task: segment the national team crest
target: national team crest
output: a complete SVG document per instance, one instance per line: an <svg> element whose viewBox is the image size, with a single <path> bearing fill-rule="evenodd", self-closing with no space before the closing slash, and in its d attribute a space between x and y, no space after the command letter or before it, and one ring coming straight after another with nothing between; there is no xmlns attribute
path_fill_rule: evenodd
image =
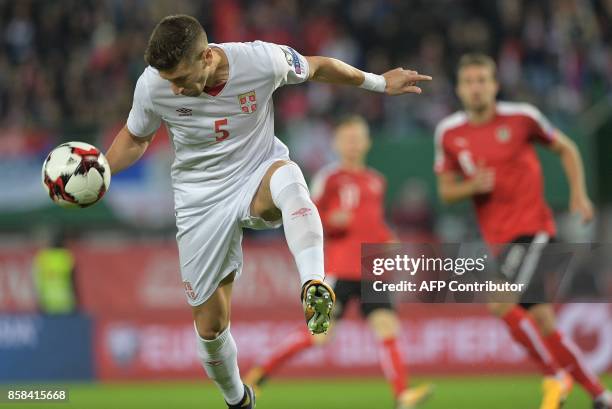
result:
<svg viewBox="0 0 612 409"><path fill-rule="evenodd" d="M256 95L254 90L247 93L238 96L239 101L242 112L247 113L251 113L255 112L257 108Z"/></svg>
<svg viewBox="0 0 612 409"><path fill-rule="evenodd" d="M504 126L505 127L501 127L496 130L496 137L499 142L505 143L509 141L511 137L511 134L510 129Z"/></svg>

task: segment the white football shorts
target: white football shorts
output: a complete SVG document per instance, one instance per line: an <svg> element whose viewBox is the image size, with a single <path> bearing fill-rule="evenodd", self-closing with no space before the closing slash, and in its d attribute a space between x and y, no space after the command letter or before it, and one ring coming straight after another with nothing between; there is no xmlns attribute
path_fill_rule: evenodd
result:
<svg viewBox="0 0 612 409"><path fill-rule="evenodd" d="M191 306L197 306L204 303L212 294L224 278L235 271L235 280L242 274L243 256L241 244L243 235L242 228L263 229L279 228L282 224L282 219L271 222L250 215L250 204L268 168L275 162L281 160L289 160L286 156L267 160L245 179L240 190L235 194L211 206L204 208L196 214L181 216L180 212L176 213L177 238L182 279L188 301Z"/></svg>

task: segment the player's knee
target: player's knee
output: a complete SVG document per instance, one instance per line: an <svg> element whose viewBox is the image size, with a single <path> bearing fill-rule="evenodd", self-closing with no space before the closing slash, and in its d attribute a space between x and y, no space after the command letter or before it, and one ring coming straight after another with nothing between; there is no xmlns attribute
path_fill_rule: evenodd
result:
<svg viewBox="0 0 612 409"><path fill-rule="evenodd" d="M487 303L487 308L491 314L492 314L498 317L502 317L503 316L513 308L515 304L505 303L489 303L488 305Z"/></svg>
<svg viewBox="0 0 612 409"><path fill-rule="evenodd" d="M208 316L204 316L206 317L195 315L195 324L196 330L199 336L203 339L208 340L212 340L218 338L220 334L224 332L228 328L229 324L229 317L219 316L214 317Z"/></svg>
<svg viewBox="0 0 612 409"><path fill-rule="evenodd" d="M300 188L305 191L306 196L308 196L307 186L299 168L294 162L287 160L281 160L275 162L269 167L258 191L252 201L251 206L251 213L268 221L275 221L280 219L282 214L277 196L287 188L293 185L300 189L299 182L296 181L296 175L300 176L304 186Z"/></svg>
<svg viewBox="0 0 612 409"><path fill-rule="evenodd" d="M399 333L400 324L396 313L387 309L377 309L368 315L368 321L371 327L378 339L386 339L396 337Z"/></svg>
<svg viewBox="0 0 612 409"><path fill-rule="evenodd" d="M270 191L273 202L279 208L281 208L281 195L290 188L290 197L301 197L306 200L311 201L306 181L298 165L293 162L288 161L275 168L270 178ZM275 162L272 166L279 164L279 162Z"/></svg>
<svg viewBox="0 0 612 409"><path fill-rule="evenodd" d="M545 336L549 335L555 331L556 322L553 309L550 305L546 304L542 304L533 306L529 309L529 313L532 317L541 333Z"/></svg>
<svg viewBox="0 0 612 409"><path fill-rule="evenodd" d="M205 340L213 340L217 338L227 329L227 326L217 325L216 326L212 326L208 327L200 328L197 327L197 332L200 337L201 338Z"/></svg>
<svg viewBox="0 0 612 409"><path fill-rule="evenodd" d="M269 169L270 175L273 175L275 171L282 167L286 165L294 164L296 163L290 160L279 160L277 161L276 161L271 165Z"/></svg>

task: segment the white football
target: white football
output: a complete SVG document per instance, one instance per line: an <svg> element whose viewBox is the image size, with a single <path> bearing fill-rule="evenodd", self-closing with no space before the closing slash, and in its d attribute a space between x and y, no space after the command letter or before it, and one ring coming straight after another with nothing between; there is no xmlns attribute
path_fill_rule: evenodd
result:
<svg viewBox="0 0 612 409"><path fill-rule="evenodd" d="M109 187L111 178L111 171L105 156L95 147L89 144L81 142L69 142L60 145L50 152L43 164L42 171L42 182L50 197L55 203L63 207L85 207L93 205L101 199Z"/></svg>

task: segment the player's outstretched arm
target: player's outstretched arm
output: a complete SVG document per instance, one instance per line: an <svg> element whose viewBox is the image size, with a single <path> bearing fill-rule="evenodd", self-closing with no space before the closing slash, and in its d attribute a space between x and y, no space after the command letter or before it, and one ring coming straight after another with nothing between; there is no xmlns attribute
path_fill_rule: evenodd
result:
<svg viewBox="0 0 612 409"><path fill-rule="evenodd" d="M384 92L389 95L399 95L407 93L414 93L419 94L423 91L417 84L421 81L431 81L432 77L420 74L415 71L398 68L388 71L381 75L366 73L348 64L336 59L332 58L317 56L305 57L309 65L309 79L316 81L342 85L351 85L356 86L373 91Z"/></svg>
<svg viewBox="0 0 612 409"><path fill-rule="evenodd" d="M575 143L561 131L557 130L554 138L548 146L551 150L560 156L561 162L569 184L570 190L570 211L573 213L579 213L585 223L593 219L593 206L588 196L586 186L584 174L584 168L581 156Z"/></svg>
<svg viewBox="0 0 612 409"><path fill-rule="evenodd" d="M137 137L131 134L125 125L117 134L111 146L105 155L109 164L112 174L115 174L125 169L133 164L143 155L153 138L154 134L147 137Z"/></svg>

